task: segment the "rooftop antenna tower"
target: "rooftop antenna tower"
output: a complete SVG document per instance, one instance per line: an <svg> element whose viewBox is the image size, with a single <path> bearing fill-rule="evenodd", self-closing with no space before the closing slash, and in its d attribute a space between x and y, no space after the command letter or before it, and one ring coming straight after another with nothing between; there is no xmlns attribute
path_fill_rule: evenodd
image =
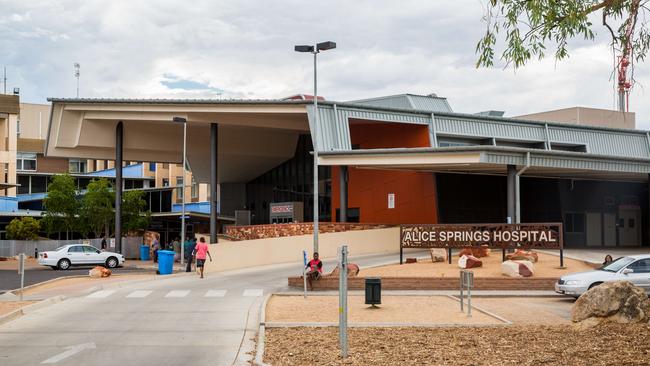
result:
<svg viewBox="0 0 650 366"><path fill-rule="evenodd" d="M76 97L79 98L79 86L80 68L80 64L78 63L74 63L74 68L75 70L74 75L76 79L77 84L76 87Z"/></svg>

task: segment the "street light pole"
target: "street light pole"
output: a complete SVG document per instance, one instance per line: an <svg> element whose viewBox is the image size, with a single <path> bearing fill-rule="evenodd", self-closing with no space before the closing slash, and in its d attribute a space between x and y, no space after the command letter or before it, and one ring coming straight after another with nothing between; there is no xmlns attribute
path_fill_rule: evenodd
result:
<svg viewBox="0 0 650 366"><path fill-rule="evenodd" d="M184 247L186 232L185 218L186 214L186 209L185 205L186 199L185 191L186 161L186 145L187 119L180 117L174 117L173 120L174 122L183 123L183 157L181 189L182 195L182 199L181 234L180 257L180 262L182 266L184 263Z"/></svg>
<svg viewBox="0 0 650 366"><path fill-rule="evenodd" d="M317 79L317 56L320 51L323 51L336 48L336 43L331 41L319 43L313 46L309 45L297 45L294 49L298 52L308 52L313 54L314 93L313 97L314 105L314 128L312 141L313 147L313 252L318 252L319 248L319 191L318 186L319 182L318 169L318 149L319 123L318 102Z"/></svg>

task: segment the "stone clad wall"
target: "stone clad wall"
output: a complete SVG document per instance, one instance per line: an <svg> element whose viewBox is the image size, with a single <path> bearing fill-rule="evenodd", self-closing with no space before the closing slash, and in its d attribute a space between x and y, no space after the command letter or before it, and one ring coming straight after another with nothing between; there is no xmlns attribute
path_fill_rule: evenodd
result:
<svg viewBox="0 0 650 366"><path fill-rule="evenodd" d="M246 226L230 226L226 227L226 235L232 240L247 240L291 236L308 235L313 234L313 223L291 223L289 224L250 225ZM337 223L323 222L319 224L319 233L328 233L348 231L386 228L393 225L375 224L345 223Z"/></svg>

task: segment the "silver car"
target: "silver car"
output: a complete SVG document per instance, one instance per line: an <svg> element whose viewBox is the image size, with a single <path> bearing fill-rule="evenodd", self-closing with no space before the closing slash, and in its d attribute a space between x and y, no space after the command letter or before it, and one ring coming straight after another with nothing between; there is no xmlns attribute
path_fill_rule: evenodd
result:
<svg viewBox="0 0 650 366"><path fill-rule="evenodd" d="M558 293L572 296L576 298L593 287L608 281L628 281L635 285L644 289L650 295L650 254L644 254L642 255L637 255L621 257L608 264L601 267L595 270L571 274L563 276L559 279L555 285L555 291Z"/></svg>

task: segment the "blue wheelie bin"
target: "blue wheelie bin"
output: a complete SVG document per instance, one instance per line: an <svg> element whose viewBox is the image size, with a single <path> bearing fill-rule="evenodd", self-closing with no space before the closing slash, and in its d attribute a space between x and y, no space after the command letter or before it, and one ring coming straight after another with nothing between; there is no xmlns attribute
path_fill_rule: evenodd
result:
<svg viewBox="0 0 650 366"><path fill-rule="evenodd" d="M158 250L158 270L160 275L166 275L171 274L173 270L174 256L174 251L164 250Z"/></svg>
<svg viewBox="0 0 650 366"><path fill-rule="evenodd" d="M146 261L150 260L150 250L149 252L150 247L146 245L141 245L140 250L140 258L142 261Z"/></svg>

